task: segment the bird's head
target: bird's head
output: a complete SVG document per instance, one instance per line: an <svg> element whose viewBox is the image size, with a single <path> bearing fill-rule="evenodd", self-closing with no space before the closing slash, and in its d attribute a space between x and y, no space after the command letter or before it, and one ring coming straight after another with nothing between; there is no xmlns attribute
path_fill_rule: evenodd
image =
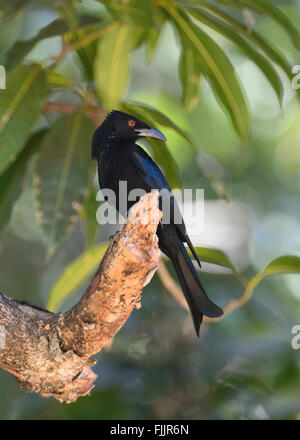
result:
<svg viewBox="0 0 300 440"><path fill-rule="evenodd" d="M166 141L165 136L158 130L148 125L143 121L136 117L126 113L115 110L108 114L106 118L100 127L98 127L94 134L92 146L92 157L97 159L97 151L103 146L108 146L119 143L117 141L129 142L134 142L139 138L152 138Z"/></svg>

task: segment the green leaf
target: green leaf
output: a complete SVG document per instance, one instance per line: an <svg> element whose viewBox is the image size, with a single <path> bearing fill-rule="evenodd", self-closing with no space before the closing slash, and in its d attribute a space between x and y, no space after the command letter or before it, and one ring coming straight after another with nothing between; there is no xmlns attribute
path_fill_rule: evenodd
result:
<svg viewBox="0 0 300 440"><path fill-rule="evenodd" d="M47 309L54 312L64 300L68 297L86 281L99 264L104 255L108 244L107 243L92 247L85 251L84 254L79 257L69 265L55 283L50 291L47 305Z"/></svg>
<svg viewBox="0 0 300 440"><path fill-rule="evenodd" d="M197 157L199 166L202 172L210 181L211 186L219 197L223 198L227 201L231 200L230 199L228 193L228 186L227 182L228 172L215 158L208 154L203 152L198 152Z"/></svg>
<svg viewBox="0 0 300 440"><path fill-rule="evenodd" d="M92 184L89 189L88 195L80 213L81 219L82 217L83 223L84 231L87 237L87 247L92 246L95 242L97 236L98 228L99 230L99 225L96 218L96 214L99 204L96 198L97 193L95 188Z"/></svg>
<svg viewBox="0 0 300 440"><path fill-rule="evenodd" d="M10 19L0 24L0 54L7 52L17 39L20 32L22 28L23 16L22 11L21 11Z"/></svg>
<svg viewBox="0 0 300 440"><path fill-rule="evenodd" d="M7 54L6 67L7 70L11 70L20 63L30 51L34 48L36 44L45 39L57 36L63 36L70 45L82 40L95 32L99 32L105 25L106 23L99 22L99 18L96 23L85 24L87 20L86 17L82 17L78 27L70 30L64 20L60 19L60 18L53 21L39 31L33 38L23 41L17 41ZM87 60L90 64L88 68L92 68L92 62L94 58L96 50L96 41L90 41L88 47L80 48L77 50L85 68Z"/></svg>
<svg viewBox="0 0 300 440"><path fill-rule="evenodd" d="M300 34L286 15L269 0L238 0L240 4L242 4L251 8L257 12L265 16L268 16L275 21L287 32L297 49L300 49Z"/></svg>
<svg viewBox="0 0 300 440"><path fill-rule="evenodd" d="M64 238L79 217L80 210L91 182L92 175L94 170L94 165L90 157L90 144L94 129L92 124L80 111L76 114L64 117L58 120L47 133L42 142L40 154L36 163L35 174L35 194L37 213L37 220L40 225L48 250L48 257L52 254L60 241Z"/></svg>
<svg viewBox="0 0 300 440"><path fill-rule="evenodd" d="M77 52L84 68L88 79L93 81L93 68L95 60L97 49L97 39L78 49ZM72 45L79 42L85 40L83 39L91 35L107 26L108 21L103 21L99 26L99 23L94 23L87 26L83 26L76 29L74 29L66 34L66 38L69 44Z"/></svg>
<svg viewBox="0 0 300 440"><path fill-rule="evenodd" d="M125 2L122 0L102 0L108 10L115 19L120 22L127 25L136 26L148 27L153 25L154 21L155 13L155 6L153 0L143 0L142 2L139 0L130 0L130 2Z"/></svg>
<svg viewBox="0 0 300 440"><path fill-rule="evenodd" d="M205 262L218 265L229 269L235 274L237 274L237 272L233 264L229 258L223 251L216 249L212 248L200 247L195 247L195 249L196 253L199 258L199 260ZM193 256L192 255L189 250L190 255Z"/></svg>
<svg viewBox="0 0 300 440"><path fill-rule="evenodd" d="M34 65L20 68L7 76L6 89L0 92L1 97L0 104L0 174L13 162L22 149L41 111L47 93L46 81L44 73L39 65Z"/></svg>
<svg viewBox="0 0 300 440"><path fill-rule="evenodd" d="M26 7L29 2L29 0L16 0L10 1L4 0L0 0L0 14L1 20L5 21L6 20L10 18L14 15L20 12L20 11Z"/></svg>
<svg viewBox="0 0 300 440"><path fill-rule="evenodd" d="M179 65L179 74L182 86L182 95L184 106L187 111L191 111L198 103L199 97L199 86L202 74L197 52L190 46L185 46L183 45L180 58Z"/></svg>
<svg viewBox="0 0 300 440"><path fill-rule="evenodd" d="M150 62L153 57L159 41L160 35L161 34L160 30L155 27L151 27L147 32L147 36L146 36L145 40L146 58L148 63Z"/></svg>
<svg viewBox="0 0 300 440"><path fill-rule="evenodd" d="M243 297L245 297L247 302L252 295L254 290L259 283L266 277L272 275L288 273L295 273L300 275L300 257L295 256L291 255L283 256L277 258L270 263L265 269L254 276L248 283Z"/></svg>
<svg viewBox="0 0 300 440"><path fill-rule="evenodd" d="M212 15L200 10L188 8L188 9L192 16L221 34L230 40L240 48L247 56L250 59L258 66L272 86L278 98L280 105L282 104L283 90L283 86L279 76L271 63L234 30L230 26L218 19L213 17Z"/></svg>
<svg viewBox="0 0 300 440"><path fill-rule="evenodd" d="M14 205L14 204L18 199L21 195L24 178L25 170L21 165L17 159L0 177L0 234L2 235L5 226L9 223Z"/></svg>
<svg viewBox="0 0 300 440"><path fill-rule="evenodd" d="M111 31L106 33L99 41L94 68L98 94L105 108L108 110L118 107L119 104L125 92L129 78L130 64L129 56L131 51L137 47L140 41L143 30L125 25L119 25Z"/></svg>
<svg viewBox="0 0 300 440"><path fill-rule="evenodd" d="M216 0L217 2L223 4L221 5L231 6L236 8L240 10L244 8L239 4L238 0Z"/></svg>
<svg viewBox="0 0 300 440"><path fill-rule="evenodd" d="M221 9L204 1L200 0L194 0L193 3L195 3L202 7L203 7L212 12L230 25L231 28L237 31L249 40L256 44L270 59L282 68L289 78L293 78L292 77L291 67L285 56L281 53L279 49L271 44L263 35L253 29L249 30L248 26L226 13Z"/></svg>
<svg viewBox="0 0 300 440"><path fill-rule="evenodd" d="M38 34L34 37L28 40L22 41L17 41L7 54L7 59L6 66L7 70L11 70L21 62L24 58L34 47L38 42L44 39L51 37L60 35L67 31L67 25L60 19L58 19L53 21L45 27L40 30Z"/></svg>
<svg viewBox="0 0 300 440"><path fill-rule="evenodd" d="M287 255L289 256L282 256L277 258L270 263L264 270L264 271L260 274L264 276L268 276L281 273L299 273L300 275L300 257L292 255Z"/></svg>
<svg viewBox="0 0 300 440"><path fill-rule="evenodd" d="M28 161L37 150L40 144L42 138L45 132L41 131L31 137L21 153L18 157L0 177L0 235L5 227L9 223L15 202L19 199L23 189L25 175Z"/></svg>
<svg viewBox="0 0 300 440"><path fill-rule="evenodd" d="M131 101L124 101L123 104L126 110L138 116L147 122L151 125L156 123L161 125L172 129L190 143L196 152L198 148L192 139L187 132L179 127L166 116L158 110L152 107L145 104L140 103Z"/></svg>
<svg viewBox="0 0 300 440"><path fill-rule="evenodd" d="M220 48L209 36L192 22L186 14L179 11L174 7L168 4L164 4L163 6L171 16L179 33L181 38L187 45L191 44L198 51L202 69L203 72L209 80L216 95L228 111L231 117L234 126L237 132L243 141L247 141L250 130L250 121L248 107L238 79L230 62L223 51Z"/></svg>
<svg viewBox="0 0 300 440"><path fill-rule="evenodd" d="M74 81L53 70L47 70L46 72L47 78L47 82L50 86L63 87L73 87L77 84Z"/></svg>

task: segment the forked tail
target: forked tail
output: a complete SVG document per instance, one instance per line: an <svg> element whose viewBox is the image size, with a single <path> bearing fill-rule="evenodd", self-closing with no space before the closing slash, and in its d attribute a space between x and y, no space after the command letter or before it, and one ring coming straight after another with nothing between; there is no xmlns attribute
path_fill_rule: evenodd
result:
<svg viewBox="0 0 300 440"><path fill-rule="evenodd" d="M213 318L221 316L223 313L222 309L212 302L208 297L202 285L196 270L182 242L180 244L179 250L176 257L171 258L185 297L191 312L197 336L199 336L200 326L204 315Z"/></svg>

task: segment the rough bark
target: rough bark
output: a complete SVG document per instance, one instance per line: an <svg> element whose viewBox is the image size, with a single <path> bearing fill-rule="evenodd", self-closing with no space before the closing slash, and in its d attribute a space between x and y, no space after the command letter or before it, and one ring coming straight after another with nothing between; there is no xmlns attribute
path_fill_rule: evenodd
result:
<svg viewBox="0 0 300 440"><path fill-rule="evenodd" d="M125 224L112 241L101 263L88 288L78 303L65 313L55 314L28 304L17 301L0 294L0 328L2 335L0 342L0 366L15 376L21 388L38 393L44 397L54 397L61 402L72 402L89 393L97 376L91 369L95 362L91 357L107 345L124 324L135 307L139 305L141 290L151 279L157 267L160 253L157 242L156 229L161 216L157 203L158 193L146 194L131 210Z"/></svg>

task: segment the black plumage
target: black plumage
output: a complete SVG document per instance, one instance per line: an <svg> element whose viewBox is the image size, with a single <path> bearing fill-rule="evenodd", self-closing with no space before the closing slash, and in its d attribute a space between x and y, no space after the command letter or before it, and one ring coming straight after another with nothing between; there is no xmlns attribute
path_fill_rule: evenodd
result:
<svg viewBox="0 0 300 440"><path fill-rule="evenodd" d="M178 224L178 218L181 214L167 182L159 168L151 158L136 142L138 138L153 138L165 140L164 135L157 130L150 127L138 118L119 111L113 111L107 117L103 123L94 133L92 144L92 157L97 160L99 184L101 189L107 188L113 190L116 196L116 208L120 210L121 214L126 216L128 212L123 212L119 207L119 181L127 181L127 195L131 190L140 189L149 192L153 189L164 190L169 194L170 204L168 215L171 221L167 224L159 224L157 231L160 248L172 261L191 313L197 335L199 336L200 326L204 315L211 317L217 317L223 314L222 310L209 299L201 283L196 270L183 244L187 243L194 257L201 266L186 230L183 220ZM160 205L165 215L163 199L160 199ZM136 202L127 202L128 210ZM175 217L177 221L173 222Z"/></svg>

